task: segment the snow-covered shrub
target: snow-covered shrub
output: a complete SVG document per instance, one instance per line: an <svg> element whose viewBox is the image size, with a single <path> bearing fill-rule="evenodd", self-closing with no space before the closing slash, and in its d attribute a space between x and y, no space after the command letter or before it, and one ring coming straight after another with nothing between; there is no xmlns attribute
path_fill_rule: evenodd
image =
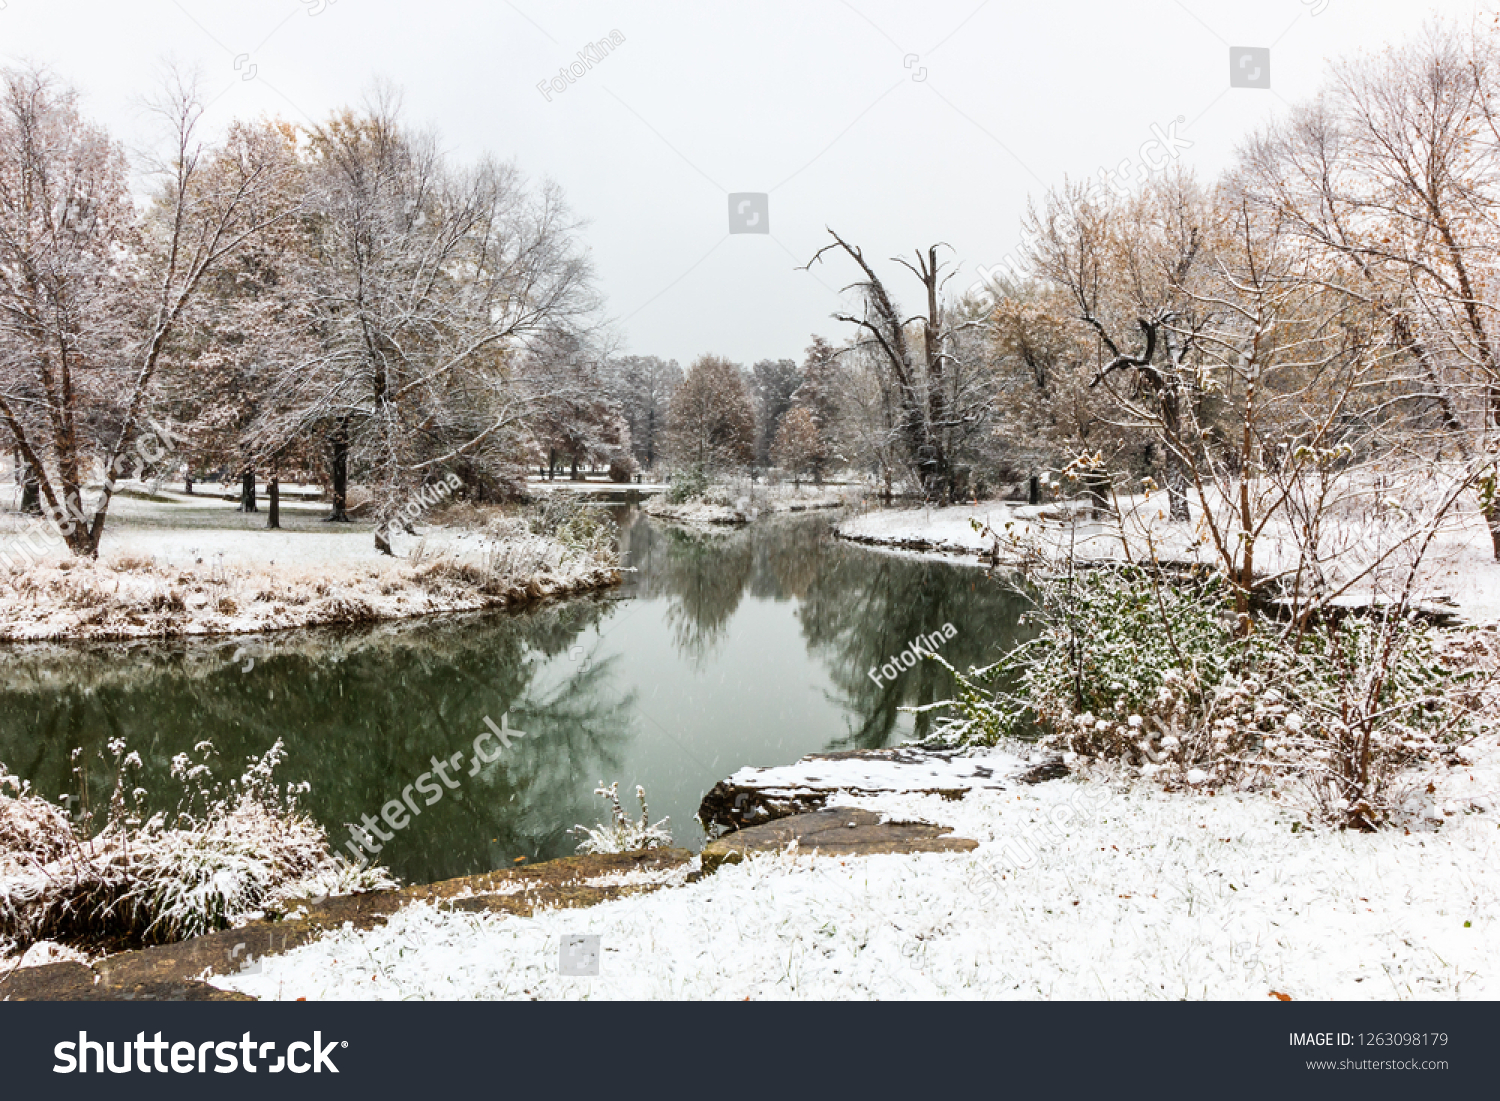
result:
<svg viewBox="0 0 1500 1101"><path fill-rule="evenodd" d="M533 506L526 516L526 524L533 533L555 539L573 553L602 560L612 558L615 544L615 528L608 515L601 507L581 499L575 494L563 491L549 494L540 504Z"/></svg>
<svg viewBox="0 0 1500 1101"><path fill-rule="evenodd" d="M562 490L524 508L468 505L460 518L466 526L482 530L487 538L479 561L461 555L436 553L420 542L407 558L414 580L430 592L442 592L454 585L492 595L508 595L516 599L547 595L538 583L545 574L578 577L591 572L617 569L616 527L603 509Z"/></svg>
<svg viewBox="0 0 1500 1101"><path fill-rule="evenodd" d="M4 765L0 763L0 863L4 862L9 854L27 853L44 862L54 860L69 851L73 841L73 834L66 814L48 801L32 794L28 784L8 772Z"/></svg>
<svg viewBox="0 0 1500 1101"><path fill-rule="evenodd" d="M683 504L703 496L709 489L711 481L706 471L701 467L691 467L676 473L666 496L670 504Z"/></svg>
<svg viewBox="0 0 1500 1101"><path fill-rule="evenodd" d="M1452 741L1475 714L1461 702L1462 687L1470 677L1434 630L1409 617L1347 616L1297 635L1290 626L1261 620L1242 637L1228 588L1215 577L1168 578L1143 568L1099 569L1045 584L1030 619L1040 633L992 666L955 674L957 698L935 706L945 712L936 737L948 742L992 744L1002 736L1037 735L1071 762L1114 762L1137 774L1192 788L1270 783L1298 785L1318 812L1339 823L1369 829L1387 817L1395 801L1394 781L1404 766Z"/></svg>
<svg viewBox="0 0 1500 1101"><path fill-rule="evenodd" d="M185 754L173 761L173 775L185 788L177 814L142 815L143 789L126 790L130 772L140 767L139 757L113 742L118 774L105 826L94 836L83 836L66 816L10 776L0 777L0 954L20 952L39 940L117 946L167 943L227 927L299 897L373 888L391 883L382 869L359 869L332 851L323 829L297 809L295 787L276 787L272 774L285 753L279 740L262 758L252 759L243 775L227 784L212 784L207 742L197 747L204 761L194 765Z"/></svg>
<svg viewBox="0 0 1500 1101"><path fill-rule="evenodd" d="M643 787L637 785L636 794L641 806L641 816L638 822L628 817L622 809L618 795L618 780L607 787L601 783L594 793L608 798L611 804L611 818L609 822L597 823L594 827L576 826L571 832L583 835L584 839L578 846L578 852L588 854L608 854L670 846L673 839L667 825L670 819L664 818L653 824L649 820L649 812Z"/></svg>

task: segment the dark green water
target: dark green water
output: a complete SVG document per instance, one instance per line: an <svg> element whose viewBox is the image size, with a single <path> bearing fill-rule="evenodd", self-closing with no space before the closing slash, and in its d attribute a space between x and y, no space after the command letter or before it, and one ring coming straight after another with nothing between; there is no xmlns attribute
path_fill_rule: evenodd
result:
<svg viewBox="0 0 1500 1101"><path fill-rule="evenodd" d="M812 751L883 746L924 731L927 718L897 711L949 695L947 671L928 661L879 686L866 673L901 652L913 638L952 624L957 633L940 651L957 666L988 663L1015 641L1024 600L977 569L940 562L911 561L833 541L822 518L772 520L718 538L691 535L628 510L620 513L624 561L635 570L616 591L517 615L472 616L336 632L314 631L198 643L16 647L0 651L0 760L50 798L81 792L69 755L78 748L96 807L114 772L102 757L111 738L122 738L145 762L135 781L170 810L180 790L168 775L171 758L208 739L236 776L244 759L283 739L288 754L277 778L311 785L301 802L342 844L348 823L374 814L440 759L464 752L458 785L397 833L379 858L407 882L424 882L572 853L577 843L568 828L606 816L593 787L619 779L622 793L644 784L654 819L669 814L677 842L695 848L704 838L692 815L707 788L742 766L784 764ZM487 717L525 734L472 777L467 766Z"/></svg>

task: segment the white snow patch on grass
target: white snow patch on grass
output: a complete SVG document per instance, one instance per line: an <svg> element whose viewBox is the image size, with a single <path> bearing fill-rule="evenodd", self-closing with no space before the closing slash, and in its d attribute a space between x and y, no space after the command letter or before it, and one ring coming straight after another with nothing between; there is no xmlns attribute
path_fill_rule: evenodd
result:
<svg viewBox="0 0 1500 1101"><path fill-rule="evenodd" d="M876 510L839 520L834 529L841 537L905 553L957 555L976 563L998 549L1001 565L1061 561L1073 553L1081 560L1126 561L1122 529L1135 561L1151 557L1209 563L1216 557L1198 527L1168 520L1165 493L1119 496L1125 520L1087 518L1080 501L1060 501L1032 508L993 501L936 508L925 507ZM1426 550L1414 595L1417 603L1432 601L1455 604L1465 619L1478 624L1500 621L1500 562L1495 561L1490 534L1481 513L1465 503L1445 521ZM1275 520L1261 533L1256 547L1257 570L1268 575L1296 567L1296 544L1284 521ZM1353 548L1340 564L1349 573L1358 573L1379 547L1366 546L1369 524L1331 517L1326 525ZM1377 595L1369 584L1358 584L1339 602L1347 604L1362 603ZM1001 537L974 530L975 519ZM1392 560L1391 571L1398 571L1403 559Z"/></svg>
<svg viewBox="0 0 1500 1101"><path fill-rule="evenodd" d="M17 550L17 539L31 522L15 515L0 515L0 555L10 554L21 566L0 558L0 640L27 641L69 638L116 639L186 635L233 635L317 625L386 620L524 604L537 599L597 589L615 583L619 576L613 556L578 553L553 538L526 531L515 522L490 530L425 525L421 536L391 533L396 558L377 554L369 525L322 524L318 519L328 508L315 502L283 505L284 530L265 531L263 518L236 513L232 504L213 497L163 494L160 500L117 499L97 562L76 559L58 542L34 564Z"/></svg>
<svg viewBox="0 0 1500 1101"><path fill-rule="evenodd" d="M1009 747L988 747L950 756L924 752L895 755L886 759L870 756L834 758L804 758L788 766L748 767L736 771L725 783L732 788L752 787L770 796L795 794L798 790L837 788L844 791L875 792L1001 787L1040 760Z"/></svg>
<svg viewBox="0 0 1500 1101"><path fill-rule="evenodd" d="M1441 821L1366 835L1303 826L1298 812L1265 796L1199 795L1067 780L1006 792L975 790L958 802L911 794L848 799L895 819L934 821L980 843L973 853L835 859L807 853L752 857L695 883L580 910L545 911L528 918L408 909L373 931L346 929L264 964L262 973L216 979L223 986L268 999L965 998L1268 999L1274 989L1298 999L1493 998L1499 995L1500 820L1474 807L1493 804L1500 756L1493 745L1468 751L1473 767L1433 769L1433 805L1455 809ZM558 975L559 939L570 934L599 934L604 952L597 979Z"/></svg>

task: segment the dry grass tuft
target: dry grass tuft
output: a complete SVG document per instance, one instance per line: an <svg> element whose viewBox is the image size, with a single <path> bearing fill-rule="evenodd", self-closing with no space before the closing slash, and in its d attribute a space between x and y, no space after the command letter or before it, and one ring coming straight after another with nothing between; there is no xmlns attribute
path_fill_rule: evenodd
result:
<svg viewBox="0 0 1500 1101"><path fill-rule="evenodd" d="M156 570L156 561L154 557L147 555L128 553L123 553L112 558L109 562L109 568L119 572L149 572Z"/></svg>
<svg viewBox="0 0 1500 1101"><path fill-rule="evenodd" d="M180 810L170 826L162 814L145 819L129 808L123 794L126 774L140 759L117 745L117 781L108 821L97 835L85 837L63 813L0 769L0 954L18 954L41 941L116 948L168 943L231 926L303 894L337 893L390 885L382 869L360 871L333 852L321 827L297 810L293 789L276 790L271 777L283 754L280 742L225 788L190 790L207 775L207 765L189 766L185 756L174 762L174 773L185 785L184 808L203 803L203 811Z"/></svg>

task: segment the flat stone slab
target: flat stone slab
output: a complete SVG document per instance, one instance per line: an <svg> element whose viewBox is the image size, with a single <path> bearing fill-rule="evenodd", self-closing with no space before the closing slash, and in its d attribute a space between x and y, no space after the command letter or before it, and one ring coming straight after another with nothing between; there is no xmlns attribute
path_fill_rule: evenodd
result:
<svg viewBox="0 0 1500 1101"><path fill-rule="evenodd" d="M881 822L881 815L861 809L834 807L812 813L800 814L734 832L710 843L702 852L702 872L709 875L725 863L739 863L749 852L781 853L794 840L799 852L839 856L971 851L978 846L976 841L948 836L952 829L924 823Z"/></svg>
<svg viewBox="0 0 1500 1101"><path fill-rule="evenodd" d="M789 766L741 769L716 785L701 801L698 816L705 828L716 826L733 830L820 810L839 794L874 795L897 793L936 794L956 801L974 789L1003 790L1017 783L1034 783L1068 774L1056 756L1019 752L1008 747L973 750L932 750L907 745L881 749L810 755Z"/></svg>

